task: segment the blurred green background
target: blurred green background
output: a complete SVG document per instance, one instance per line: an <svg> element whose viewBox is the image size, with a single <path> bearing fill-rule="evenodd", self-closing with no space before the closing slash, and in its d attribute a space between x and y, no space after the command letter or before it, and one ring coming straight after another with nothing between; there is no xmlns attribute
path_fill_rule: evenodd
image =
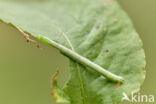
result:
<svg viewBox="0 0 156 104"><path fill-rule="evenodd" d="M55 49L43 43L39 42L41 49L36 48L33 44L27 42L23 37L17 30L2 23L0 23L0 104L55 104L51 96L51 78L57 68L61 69L58 79L59 79L61 86L65 82L69 75L67 67L68 67L68 59L62 55ZM156 63L155 65L156 59L156 40L155 42L156 34L156 0L118 0L122 7L128 14L132 20L136 29L143 41L146 55L147 63L146 69L147 71L147 76L145 82L142 87L141 94L151 95L149 94L156 95L156 85L155 81L156 77Z"/></svg>

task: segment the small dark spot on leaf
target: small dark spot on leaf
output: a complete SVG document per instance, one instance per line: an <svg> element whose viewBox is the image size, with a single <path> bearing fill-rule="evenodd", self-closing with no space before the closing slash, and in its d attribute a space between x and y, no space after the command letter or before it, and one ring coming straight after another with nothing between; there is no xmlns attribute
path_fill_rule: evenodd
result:
<svg viewBox="0 0 156 104"><path fill-rule="evenodd" d="M119 88L120 86L120 84L118 82L116 85L116 88Z"/></svg>
<svg viewBox="0 0 156 104"><path fill-rule="evenodd" d="M106 50L107 53L111 51L107 50Z"/></svg>
<svg viewBox="0 0 156 104"><path fill-rule="evenodd" d="M96 29L100 28L98 27L100 26L96 26Z"/></svg>

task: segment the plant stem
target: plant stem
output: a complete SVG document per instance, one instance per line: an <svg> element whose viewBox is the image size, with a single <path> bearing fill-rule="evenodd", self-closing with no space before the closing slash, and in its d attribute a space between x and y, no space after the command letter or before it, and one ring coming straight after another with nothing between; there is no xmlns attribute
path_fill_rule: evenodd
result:
<svg viewBox="0 0 156 104"><path fill-rule="evenodd" d="M38 39L53 46L59 50L66 55L82 64L85 66L87 66L97 71L107 78L111 80L112 81L122 83L124 82L124 79L121 77L114 74L110 72L98 65L92 62L88 59L84 57L83 57L77 53L73 51L68 48L64 47L63 45L59 44L54 41L42 36L39 36Z"/></svg>

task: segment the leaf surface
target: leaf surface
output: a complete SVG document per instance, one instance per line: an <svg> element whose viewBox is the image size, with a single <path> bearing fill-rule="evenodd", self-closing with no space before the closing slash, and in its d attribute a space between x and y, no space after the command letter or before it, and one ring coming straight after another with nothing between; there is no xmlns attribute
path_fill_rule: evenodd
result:
<svg viewBox="0 0 156 104"><path fill-rule="evenodd" d="M75 60L69 57L71 56L64 54L70 59L70 63L69 67L71 75L69 80L63 89L59 88L55 77L53 91L54 97L57 102L64 102L72 104L117 104L122 101L123 93L125 93L129 96L133 92L135 92L139 90L145 78L145 57L144 52L142 48L142 43L130 20L124 11L120 7L116 1L112 0L45 0L43 1L34 1L30 2L14 1L0 1L0 19L4 22L10 23L16 28L37 38L46 43L50 44L51 40L86 58L98 65L117 75L121 76L125 79L124 83L120 85L107 79L107 78L100 74L83 64L83 65ZM46 39L50 40L49 42Z"/></svg>

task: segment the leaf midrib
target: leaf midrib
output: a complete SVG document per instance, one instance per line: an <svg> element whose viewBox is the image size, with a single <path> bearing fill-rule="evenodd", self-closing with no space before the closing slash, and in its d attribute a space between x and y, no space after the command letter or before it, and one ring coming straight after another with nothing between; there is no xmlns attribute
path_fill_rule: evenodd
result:
<svg viewBox="0 0 156 104"><path fill-rule="evenodd" d="M83 97L83 104L87 104L86 101L87 101L86 98L84 86L81 74L80 68L78 63L76 62L75 61L77 68L78 72L78 76L81 88L80 88L82 99ZM59 28L57 29L61 30L59 31L63 33L62 34L66 40L67 42L70 46L73 52L74 51L75 53L75 50L70 41L70 39L68 39L67 35Z"/></svg>

